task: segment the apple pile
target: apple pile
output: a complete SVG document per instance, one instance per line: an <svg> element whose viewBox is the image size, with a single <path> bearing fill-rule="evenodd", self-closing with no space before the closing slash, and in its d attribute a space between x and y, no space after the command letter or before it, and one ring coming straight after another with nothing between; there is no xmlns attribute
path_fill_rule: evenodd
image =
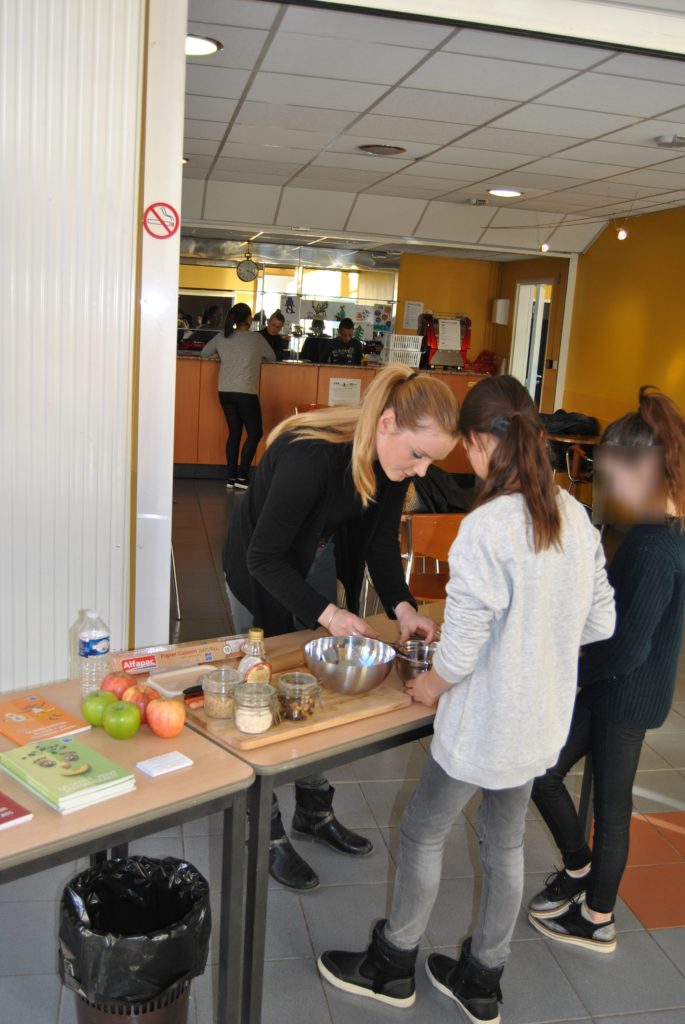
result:
<svg viewBox="0 0 685 1024"><path fill-rule="evenodd" d="M143 682L137 683L132 675L122 671L110 673L103 681L99 690L87 695L82 702L81 711L87 722L94 726L102 726L109 735L118 739L126 739L135 735L142 724L146 724L154 734L162 738L172 738L179 735L185 722L186 712L182 702L165 698L153 687Z"/></svg>

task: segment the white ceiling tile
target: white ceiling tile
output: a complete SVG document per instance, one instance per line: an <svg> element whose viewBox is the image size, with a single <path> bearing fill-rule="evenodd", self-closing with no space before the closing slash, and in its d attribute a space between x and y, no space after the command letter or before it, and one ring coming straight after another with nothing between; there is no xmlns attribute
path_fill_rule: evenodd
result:
<svg viewBox="0 0 685 1024"><path fill-rule="evenodd" d="M681 190L685 185L685 173L676 174L674 173L668 173L659 169L641 169L616 176L615 180L630 184L661 187L665 190Z"/></svg>
<svg viewBox="0 0 685 1024"><path fill-rule="evenodd" d="M340 39L368 42L376 42L394 45L432 49L451 34L451 28L427 22L405 20L394 16L389 18L304 7L289 5L281 27L284 32L329 36Z"/></svg>
<svg viewBox="0 0 685 1024"><path fill-rule="evenodd" d="M331 78L342 81L365 82L391 85L413 68L425 55L425 51L407 47L387 46L377 42L355 42L354 46L341 48L340 38L306 35L280 32L270 49L264 67L274 72Z"/></svg>
<svg viewBox="0 0 685 1024"><path fill-rule="evenodd" d="M685 102L685 85L671 85L589 72L549 92L545 97L545 102L553 105L629 115L633 117L652 117Z"/></svg>
<svg viewBox="0 0 685 1024"><path fill-rule="evenodd" d="M438 194L450 191L459 186L459 180L456 180L454 175L446 178L438 177L421 176L413 173L413 168L410 168L394 176L389 180L398 185L409 187L413 187L424 190L430 190L434 191Z"/></svg>
<svg viewBox="0 0 685 1024"><path fill-rule="evenodd" d="M186 92L201 95L239 99L250 75L247 71L235 69L189 65L186 70Z"/></svg>
<svg viewBox="0 0 685 1024"><path fill-rule="evenodd" d="M183 165L184 174L188 168L192 167L195 172L200 169L206 172L212 164L214 159L214 155L200 154L190 155L187 165Z"/></svg>
<svg viewBox="0 0 685 1024"><path fill-rule="evenodd" d="M593 203L588 196L584 202L571 202L567 201L565 193L558 193L543 197L537 197L517 204L517 209L523 209L545 213L575 213L586 209L590 209L597 203Z"/></svg>
<svg viewBox="0 0 685 1024"><path fill-rule="evenodd" d="M480 148L484 150L493 150L500 153L518 154L522 156L544 156L548 155L582 141L571 137L532 132L511 130L491 127L486 127L475 131L471 135L459 140L459 146Z"/></svg>
<svg viewBox="0 0 685 1024"><path fill-rule="evenodd" d="M227 127L227 123L189 119L187 118L184 123L184 136L188 138L197 139L204 139L217 141L221 139L225 133Z"/></svg>
<svg viewBox="0 0 685 1024"><path fill-rule="evenodd" d="M263 2L256 3L252 0L190 0L189 13L193 20L201 22L268 29L272 24L280 8L280 4Z"/></svg>
<svg viewBox="0 0 685 1024"><path fill-rule="evenodd" d="M246 101L241 107L236 120L238 124L244 124L267 128L275 128L298 131L308 131L335 134L344 129L357 115L355 111L325 109L308 106L290 106L284 103L273 103Z"/></svg>
<svg viewBox="0 0 685 1024"><path fill-rule="evenodd" d="M619 75L631 78L648 79L656 82L671 83L678 85L685 85L685 64L682 60L624 53L616 56L601 67L601 74Z"/></svg>
<svg viewBox="0 0 685 1024"><path fill-rule="evenodd" d="M191 165L187 165L183 167L183 183L193 181L192 183L201 184L204 189L204 183L207 173L207 169ZM200 216L198 212L197 216Z"/></svg>
<svg viewBox="0 0 685 1024"><path fill-rule="evenodd" d="M244 159L233 157L222 157L217 158L216 168L225 171L230 171L243 176L240 180L249 183L254 174L282 176L287 178L297 173L301 168L300 164L280 163L276 164L272 162L253 159Z"/></svg>
<svg viewBox="0 0 685 1024"><path fill-rule="evenodd" d="M500 229L514 227L533 227L537 228L538 224L531 216L530 211L504 207L497 210L489 225L489 231L496 228ZM561 220L561 215L543 218L545 219L539 223L549 226L556 224Z"/></svg>
<svg viewBox="0 0 685 1024"><path fill-rule="evenodd" d="M231 99L194 95L187 93L185 100L185 117L191 119L219 122L225 127L232 115L237 105L236 100Z"/></svg>
<svg viewBox="0 0 685 1024"><path fill-rule="evenodd" d="M475 207L465 203L461 205L439 201L433 201L429 205L415 231L415 237L448 241L476 242L493 215L493 210L486 207Z"/></svg>
<svg viewBox="0 0 685 1024"><path fill-rule="evenodd" d="M249 179L251 184L269 185L284 186L288 180L288 176L283 174L275 174L251 172ZM241 176L242 172L237 172L233 170L219 169L214 168L212 172L211 180L215 180L229 182L239 182L244 183L245 178Z"/></svg>
<svg viewBox="0 0 685 1024"><path fill-rule="evenodd" d="M354 153L339 153L328 150L320 154L313 162L313 166L326 167L341 167L360 170L371 173L392 173L400 170L410 165L411 161L398 157L380 157Z"/></svg>
<svg viewBox="0 0 685 1024"><path fill-rule="evenodd" d="M482 244L539 248L540 244L548 237L561 220L562 214L525 210L499 209L480 240Z"/></svg>
<svg viewBox="0 0 685 1024"><path fill-rule="evenodd" d="M554 106L544 103L532 103L503 115L490 127L511 129L557 135L566 135L582 139L589 138L625 127L636 120L637 115L627 116Z"/></svg>
<svg viewBox="0 0 685 1024"><path fill-rule="evenodd" d="M470 171L466 174L461 174L455 165L431 160L422 160L411 165L406 171L412 175L419 177L432 178L454 181L453 187L457 187L460 183L467 184L472 178Z"/></svg>
<svg viewBox="0 0 685 1024"><path fill-rule="evenodd" d="M266 127L239 123L235 123L232 128L230 135L230 141L258 145L274 145L299 150L318 151L329 143L335 136L335 132L318 132L302 131L280 127Z"/></svg>
<svg viewBox="0 0 685 1024"><path fill-rule="evenodd" d="M509 153L505 151L487 150L467 147L459 145L444 147L435 154L435 160L439 162L484 168L488 168L488 171L500 169L508 169L526 163L531 158L515 153Z"/></svg>
<svg viewBox="0 0 685 1024"><path fill-rule="evenodd" d="M594 239L606 227L606 221L600 219L581 224L568 226L563 224L556 229L548 241L555 251L566 252L584 252Z"/></svg>
<svg viewBox="0 0 685 1024"><path fill-rule="evenodd" d="M216 141L212 140L184 138L183 147L183 154L186 156L200 155L209 156L215 156L219 145Z"/></svg>
<svg viewBox="0 0 685 1024"><path fill-rule="evenodd" d="M188 32L215 39L223 44L223 49L215 54L203 57L188 57L187 66L202 66L225 67L250 70L255 66L262 48L268 37L267 31L261 31L256 29L232 26L228 29L225 24L215 24L190 21L188 25Z"/></svg>
<svg viewBox="0 0 685 1024"><path fill-rule="evenodd" d="M531 64L526 64L510 61L468 56L441 52L435 55L406 80L407 87L470 94L478 96L526 100L556 85L569 77L570 70Z"/></svg>
<svg viewBox="0 0 685 1024"><path fill-rule="evenodd" d="M303 180L333 180L348 181L348 191L358 191L366 185L375 183L386 175L383 171L366 171L336 164L332 165L311 165L301 170L298 175L298 184Z"/></svg>
<svg viewBox="0 0 685 1024"><path fill-rule="evenodd" d="M569 159L565 153L558 156L547 157L530 164L527 169L532 173L538 173L565 176L577 179L585 178L593 180L621 172L626 165L602 163Z"/></svg>
<svg viewBox="0 0 685 1024"><path fill-rule="evenodd" d="M182 186L182 198L181 209L183 221L199 219L201 215L203 197L204 195L204 181L194 180L186 173L191 169L189 164L184 170L184 176Z"/></svg>
<svg viewBox="0 0 685 1024"><path fill-rule="evenodd" d="M323 179L317 178L310 178L303 174L297 177L292 184L302 189L322 190L328 192L341 192L346 194L350 193L351 183L349 180L336 177Z"/></svg>
<svg viewBox="0 0 685 1024"><path fill-rule="evenodd" d="M603 50L590 46L575 45L495 31L481 31L467 28L460 30L456 36L443 46L446 51L555 66L573 69L586 69L611 54L611 50Z"/></svg>
<svg viewBox="0 0 685 1024"><path fill-rule="evenodd" d="M355 197L352 192L317 193L314 189L294 187L288 187L283 192L278 215L278 223L287 226L303 225L310 227L317 227L328 230L342 229Z"/></svg>
<svg viewBox="0 0 685 1024"><path fill-rule="evenodd" d="M618 199L635 199L642 196L649 196L660 192L658 188L626 184L613 179L601 181L594 181L573 187L565 194L591 195L601 197L609 196Z"/></svg>
<svg viewBox="0 0 685 1024"><path fill-rule="evenodd" d="M315 101L319 106L336 110L364 110L384 93L384 86L355 82L345 83L344 88L339 81L323 78L312 79L305 76L276 74L268 72L259 72L256 76L249 93L249 100L310 106Z"/></svg>
<svg viewBox="0 0 685 1024"><path fill-rule="evenodd" d="M578 160L587 160L595 162L618 165L630 168L634 168L667 161L673 158L673 152L655 147L650 148L615 143L604 140L599 140L584 143L565 152L563 158Z"/></svg>
<svg viewBox="0 0 685 1024"><path fill-rule="evenodd" d="M463 164L456 162L452 164L439 163L439 167L449 166L453 167L455 177L460 180L472 183L476 183L487 180L496 175L500 175L504 172L499 168L487 167L476 165ZM431 160L427 160L420 163L431 163ZM440 157L443 151L436 155Z"/></svg>
<svg viewBox="0 0 685 1024"><path fill-rule="evenodd" d="M233 142L229 139L221 153L222 157L233 157L279 163L292 163L303 165L307 163L317 154L319 150L308 150L275 146L265 143L261 145L247 143Z"/></svg>
<svg viewBox="0 0 685 1024"><path fill-rule="evenodd" d="M366 191L366 194L414 198L428 200L442 195L445 190L440 188L429 188L418 186L406 186L401 184L399 179L393 178L386 181L382 181L375 185L370 186ZM422 179L425 183L428 179Z"/></svg>
<svg viewBox="0 0 685 1024"><path fill-rule="evenodd" d="M685 135L683 124L676 121L650 119L617 131L606 137L603 141L647 147L658 152L664 152L656 148L655 141L658 137L668 135Z"/></svg>
<svg viewBox="0 0 685 1024"><path fill-rule="evenodd" d="M681 174L685 169L685 155L675 159L671 159L666 163L660 164L658 169L670 173L674 173ZM679 151L675 150L671 151L673 156Z"/></svg>
<svg viewBox="0 0 685 1024"><path fill-rule="evenodd" d="M272 224L281 190L277 186L272 186L209 180L207 187L205 210L206 220L235 221L243 223Z"/></svg>
<svg viewBox="0 0 685 1024"><path fill-rule="evenodd" d="M374 233L394 231L398 234L410 234L425 207L425 200L382 196L359 195L345 228L351 231L355 230Z"/></svg>
<svg viewBox="0 0 685 1024"><path fill-rule="evenodd" d="M557 174L533 172L528 169L494 176L483 184L483 188L498 187L520 187L525 193L530 188L541 190L553 190L568 187L575 184L583 184L583 178L573 178Z"/></svg>
<svg viewBox="0 0 685 1024"><path fill-rule="evenodd" d="M410 141L440 145L450 142L465 133L472 130L472 126L465 124L452 124L444 122L405 117L370 114L364 116L347 130L349 135L370 137L385 141L403 142Z"/></svg>
<svg viewBox="0 0 685 1024"><path fill-rule="evenodd" d="M511 109L516 103L512 100L492 99L490 98L400 87L382 100L375 108L374 113L427 119L457 124L467 124L478 125Z"/></svg>
<svg viewBox="0 0 685 1024"><path fill-rule="evenodd" d="M669 110L661 120L665 120L675 122L681 124L685 124L685 105L676 109ZM682 130L679 134L683 134Z"/></svg>

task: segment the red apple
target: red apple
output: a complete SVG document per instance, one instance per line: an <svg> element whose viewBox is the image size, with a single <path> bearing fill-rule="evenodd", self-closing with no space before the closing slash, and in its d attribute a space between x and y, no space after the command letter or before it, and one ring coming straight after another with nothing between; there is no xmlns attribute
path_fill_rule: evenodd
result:
<svg viewBox="0 0 685 1024"><path fill-rule="evenodd" d="M124 692L121 699L125 702L133 703L137 705L141 713L141 723L146 724L146 711L147 707L152 700L159 697L158 691L152 687L144 683L140 683L129 686Z"/></svg>
<svg viewBox="0 0 685 1024"><path fill-rule="evenodd" d="M185 723L186 713L184 704L178 700L159 697L150 701L146 708L147 718L147 723L152 732L163 738L172 738L180 734Z"/></svg>
<svg viewBox="0 0 685 1024"><path fill-rule="evenodd" d="M125 691L130 687L135 685L135 677L128 673L121 671L115 671L108 674L104 679L100 687L100 690L114 693L117 700L121 700Z"/></svg>

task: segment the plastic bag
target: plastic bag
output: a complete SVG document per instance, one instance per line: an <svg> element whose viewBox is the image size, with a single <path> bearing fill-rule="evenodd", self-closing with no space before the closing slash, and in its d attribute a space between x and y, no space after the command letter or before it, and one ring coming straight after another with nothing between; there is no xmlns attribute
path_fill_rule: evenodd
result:
<svg viewBox="0 0 685 1024"><path fill-rule="evenodd" d="M198 976L204 971L208 955L211 920L208 883L192 864L172 858L157 859L137 856L125 859L106 861L79 874L64 889L61 902L59 941L60 974L65 985L91 1003L118 1001L130 1005L153 999L175 984Z"/></svg>

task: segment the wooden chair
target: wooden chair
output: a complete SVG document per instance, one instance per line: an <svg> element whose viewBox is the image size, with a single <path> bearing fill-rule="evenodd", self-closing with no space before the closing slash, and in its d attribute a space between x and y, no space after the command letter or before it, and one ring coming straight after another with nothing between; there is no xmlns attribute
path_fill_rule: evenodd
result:
<svg viewBox="0 0 685 1024"><path fill-rule="evenodd" d="M412 593L418 602L430 602L444 599L449 573L442 569L440 565L447 562L450 548L458 532L466 513L448 513L444 514L415 514L406 517L407 557L407 582ZM434 572L426 572L426 559L434 560ZM423 559L421 571L417 571L416 565L419 558Z"/></svg>

